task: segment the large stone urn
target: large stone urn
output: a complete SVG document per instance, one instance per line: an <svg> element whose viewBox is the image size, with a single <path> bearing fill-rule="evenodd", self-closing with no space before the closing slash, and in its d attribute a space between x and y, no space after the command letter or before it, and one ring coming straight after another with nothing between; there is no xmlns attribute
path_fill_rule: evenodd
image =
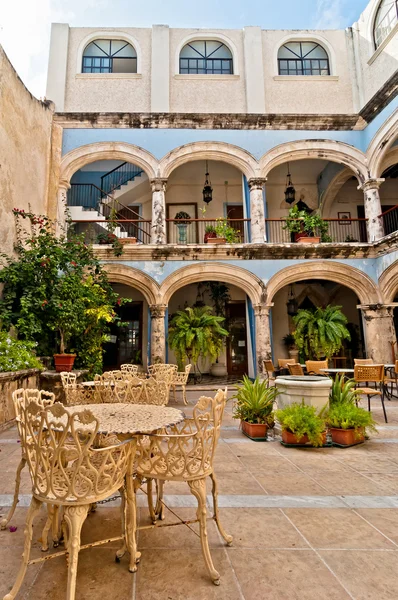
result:
<svg viewBox="0 0 398 600"><path fill-rule="evenodd" d="M314 406L319 410L328 404L330 391L332 385L332 381L329 377L315 376L289 376L276 377L275 384L279 392L277 399L278 408L282 408L294 403L301 403L303 399L306 404Z"/></svg>

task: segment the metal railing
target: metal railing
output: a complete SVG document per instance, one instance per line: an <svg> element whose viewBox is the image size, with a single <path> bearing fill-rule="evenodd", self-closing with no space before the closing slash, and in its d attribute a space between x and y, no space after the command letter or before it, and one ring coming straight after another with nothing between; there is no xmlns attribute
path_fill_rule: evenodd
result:
<svg viewBox="0 0 398 600"><path fill-rule="evenodd" d="M379 215L379 218L382 218L384 230L384 235L388 235L398 230L398 205L397 205L384 212Z"/></svg>
<svg viewBox="0 0 398 600"><path fill-rule="evenodd" d="M136 238L138 243L149 244L151 237L151 221L140 219L113 219L112 224L115 228L115 236L121 239L130 238ZM109 220L93 219L91 220L72 220L75 232L85 234L85 243L90 244L105 243L105 238L108 234L112 239L112 233L108 228Z"/></svg>
<svg viewBox="0 0 398 600"><path fill-rule="evenodd" d="M166 219L167 239L167 243L172 244L201 244L205 243L205 239L206 229L210 227L214 228L220 223L215 219L211 220L207 219L190 219L189 221L172 219ZM237 235L237 241L234 243L246 243L249 241L250 219L226 219L226 224L235 230Z"/></svg>
<svg viewBox="0 0 398 600"><path fill-rule="evenodd" d="M67 195L67 202L68 206L80 206L86 209L93 210L98 210L103 196L103 191L94 184L86 184L72 183Z"/></svg>
<svg viewBox="0 0 398 600"><path fill-rule="evenodd" d="M367 242L366 219L323 219L328 225L328 230L327 234L331 242L344 243ZM283 227L287 224L285 219L265 219L266 239L268 243L278 243L280 244L291 243L295 241L295 236Z"/></svg>
<svg viewBox="0 0 398 600"><path fill-rule="evenodd" d="M120 165L103 176L101 178L101 188L105 194L109 194L122 185L127 183L143 173L143 170L133 164L125 162Z"/></svg>

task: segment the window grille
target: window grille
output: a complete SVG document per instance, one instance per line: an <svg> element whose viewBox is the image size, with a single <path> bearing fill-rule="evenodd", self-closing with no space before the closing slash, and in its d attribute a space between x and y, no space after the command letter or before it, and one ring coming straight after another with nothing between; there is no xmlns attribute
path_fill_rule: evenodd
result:
<svg viewBox="0 0 398 600"><path fill-rule="evenodd" d="M132 45L125 41L121 40L102 40L98 39L88 44L83 53L82 68L82 73L137 73L137 57L136 52Z"/></svg>
<svg viewBox="0 0 398 600"><path fill-rule="evenodd" d="M398 0L383 0L380 4L376 15L374 27L374 40L376 49L380 46L394 28L398 21Z"/></svg>
<svg viewBox="0 0 398 600"><path fill-rule="evenodd" d="M328 54L318 43L297 41L284 44L278 51L278 69L279 75L330 75L330 66Z"/></svg>
<svg viewBox="0 0 398 600"><path fill-rule="evenodd" d="M197 40L186 44L182 49L180 55L180 74L209 74L228 75L233 74L233 61L231 52L227 46L221 42L208 40L204 41Z"/></svg>

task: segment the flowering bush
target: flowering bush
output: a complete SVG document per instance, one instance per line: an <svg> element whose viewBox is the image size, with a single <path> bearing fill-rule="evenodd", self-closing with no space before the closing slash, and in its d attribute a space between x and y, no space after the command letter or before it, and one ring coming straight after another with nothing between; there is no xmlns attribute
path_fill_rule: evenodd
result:
<svg viewBox="0 0 398 600"><path fill-rule="evenodd" d="M12 338L5 332L0 332L0 372L5 372L29 369L30 368L43 368L43 366L32 351L36 344L24 342Z"/></svg>

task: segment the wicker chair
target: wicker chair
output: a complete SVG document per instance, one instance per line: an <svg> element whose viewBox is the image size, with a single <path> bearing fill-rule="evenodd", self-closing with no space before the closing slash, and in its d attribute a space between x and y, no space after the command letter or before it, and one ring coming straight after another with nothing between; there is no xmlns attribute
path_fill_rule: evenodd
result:
<svg viewBox="0 0 398 600"><path fill-rule="evenodd" d="M327 375L327 374L320 371L320 369L328 369L328 362L327 360L321 361L316 361L306 360L305 363L308 375L309 374L323 375Z"/></svg>
<svg viewBox="0 0 398 600"><path fill-rule="evenodd" d="M212 489L214 513L213 517L222 536L229 546L232 542L232 537L226 533L220 522L217 495L217 482L213 468L213 463L221 426L222 418L226 402L226 391L219 390L214 398L204 397L200 398L193 410L193 419L187 419L181 424L170 427L164 434L151 434L145 439L145 443L138 442L137 478L148 480L148 494L151 499L151 482L155 480L162 484L168 481L175 481L186 482L198 502L197 519L200 525L200 536L203 555L207 569L213 582L218 585L220 581L220 574L215 570L211 557L207 539L206 492L206 477L210 477L212 481ZM156 507L150 506L150 512L154 523L161 515L163 505L162 494L164 485L160 485L159 502Z"/></svg>
<svg viewBox="0 0 398 600"><path fill-rule="evenodd" d="M191 364L186 366L184 371L182 372L175 371L173 376L172 385L173 389L174 401L176 401L176 386L180 386L182 391L184 405L188 404L186 396L186 387L192 366Z"/></svg>
<svg viewBox="0 0 398 600"><path fill-rule="evenodd" d="M21 417L22 409L26 404L28 402L33 401L43 408L53 405L55 401L55 396L53 393L42 390L34 389L24 389L20 388L12 393L12 397L16 418L19 437L22 438L22 432L20 419ZM0 522L0 529L4 530L12 518L19 500L19 492L21 477L21 473L26 464L26 458L23 446L21 446L22 455L17 468L13 502L10 509L5 517Z"/></svg>
<svg viewBox="0 0 398 600"><path fill-rule="evenodd" d="M290 364L294 363L294 359L290 358L288 359L278 359L278 367L281 369L287 369L289 364Z"/></svg>
<svg viewBox="0 0 398 600"><path fill-rule="evenodd" d="M132 469L135 444L130 440L109 447L97 449L92 447L97 434L99 422L88 410L69 414L60 403L44 409L32 401L22 408L21 427L21 440L32 480L32 498L26 519L24 547L21 566L12 590L4 596L4 600L13 600L21 587L28 565L38 561L29 561L33 530L33 521L43 503L63 507L65 530L65 552L51 555L39 560L46 560L66 553L68 560L68 574L66 596L66 600L74 600L81 529L86 518L90 505L111 496L118 490L124 489L125 481L127 486L127 495L126 526L121 539L125 538L130 555L130 570L135 572L138 556L135 541L135 498L132 489ZM95 545L108 542L110 538L95 543ZM83 547L91 547L92 543Z"/></svg>
<svg viewBox="0 0 398 600"><path fill-rule="evenodd" d="M263 363L263 369L267 379L267 382L268 386L275 381L276 373L276 372L280 370L280 369L275 367L272 360L264 360Z"/></svg>
<svg viewBox="0 0 398 600"><path fill-rule="evenodd" d="M357 385L356 390L359 394L366 395L368 400L368 410L371 411L371 404L370 402L371 396L380 396L385 421L387 424L387 416L384 403L384 364L373 364L371 365L354 365L354 379ZM368 383L374 383L376 387L369 387ZM357 386L362 383L365 383L365 387Z"/></svg>
<svg viewBox="0 0 398 600"><path fill-rule="evenodd" d="M303 369L299 363L289 363L287 366L290 375L299 376L304 376L304 372Z"/></svg>
<svg viewBox="0 0 398 600"><path fill-rule="evenodd" d="M120 366L120 370L123 372L133 374L137 374L138 370L138 365L130 364L123 364Z"/></svg>
<svg viewBox="0 0 398 600"><path fill-rule="evenodd" d="M354 359L354 366L359 365L369 365L374 364L372 359L368 358L370 359Z"/></svg>
<svg viewBox="0 0 398 600"><path fill-rule="evenodd" d="M393 387L395 384L397 392L398 390L398 360L396 360L395 363L394 369L391 374L387 377L384 378L384 383L386 390L387 394L388 394L393 397ZM388 392L388 386L390 383L390 392Z"/></svg>

